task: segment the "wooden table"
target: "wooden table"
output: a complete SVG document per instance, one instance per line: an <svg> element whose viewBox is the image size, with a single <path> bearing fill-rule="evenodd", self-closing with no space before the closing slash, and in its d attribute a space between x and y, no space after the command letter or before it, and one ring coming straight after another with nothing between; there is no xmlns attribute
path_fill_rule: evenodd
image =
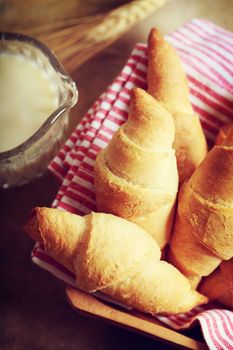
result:
<svg viewBox="0 0 233 350"><path fill-rule="evenodd" d="M1 288L0 349L7 350L44 349L48 350L53 349L59 350L66 349L94 349L99 350L132 349L136 350L143 349L172 349L171 345L165 344L156 339L150 339L145 336L123 330L101 321L83 316L75 312L67 301L64 284L31 263L30 252L33 246L32 240L23 233L22 228L27 219L30 209L35 206L50 205L59 187L57 180L47 172L42 177L24 187L0 191L1 252L0 256ZM113 79L122 67L136 42L140 41L145 42L150 28L155 25L164 33L171 31L192 17L205 17L228 29L233 30L232 16L233 0L188 0L177 0L171 2L132 29L113 44L79 67L72 75L78 86L80 97L79 102L73 111L72 127L74 127L85 112ZM201 339L198 328L185 334Z"/></svg>

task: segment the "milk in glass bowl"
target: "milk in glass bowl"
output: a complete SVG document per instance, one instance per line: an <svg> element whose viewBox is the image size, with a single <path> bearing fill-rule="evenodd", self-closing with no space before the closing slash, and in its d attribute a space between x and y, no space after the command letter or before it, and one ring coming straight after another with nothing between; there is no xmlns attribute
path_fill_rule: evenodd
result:
<svg viewBox="0 0 233 350"><path fill-rule="evenodd" d="M75 84L71 78L48 48L36 39L20 34L0 32L0 39L0 186L5 188L24 184L41 175L67 136L70 109L76 104L78 97L78 92Z"/></svg>

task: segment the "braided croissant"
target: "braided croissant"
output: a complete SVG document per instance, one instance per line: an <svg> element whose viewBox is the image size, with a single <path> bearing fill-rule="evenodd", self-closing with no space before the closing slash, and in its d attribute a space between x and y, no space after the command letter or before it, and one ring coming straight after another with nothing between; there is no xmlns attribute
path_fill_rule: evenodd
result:
<svg viewBox="0 0 233 350"><path fill-rule="evenodd" d="M208 276L220 264L222 260L227 260L233 257L233 147L229 145L228 135L224 140L225 145L217 145L213 147L204 160L194 173L187 183L182 186L178 200L178 210L173 234L171 244L170 261L192 280L196 285L202 276ZM233 137L229 136L233 142Z"/></svg>
<svg viewBox="0 0 233 350"><path fill-rule="evenodd" d="M147 77L148 87L148 92L164 105L164 106L172 115L174 119L176 132L173 146L176 151L180 185L189 178L198 165L204 158L207 152L207 146L204 134L198 117L194 112L189 99L189 91L187 79L182 67L180 60L176 51L162 36L156 29L152 29L149 36L148 45L148 73Z"/></svg>
<svg viewBox="0 0 233 350"><path fill-rule="evenodd" d="M199 291L205 295L211 300L216 300L229 308L233 309L233 258L227 261L223 261L218 269L217 269L211 274L207 277L203 279L200 286Z"/></svg>
<svg viewBox="0 0 233 350"><path fill-rule="evenodd" d="M225 305L233 309L233 258L229 259L231 260L223 261L217 269L212 273L208 276L202 280L199 290L204 294L207 295L210 300L216 300ZM233 123L229 122L222 127L219 132L216 138L215 143L217 145L233 146Z"/></svg>
<svg viewBox="0 0 233 350"><path fill-rule="evenodd" d="M56 209L46 208L35 208L30 219L25 228L26 232L35 239L43 243L47 252L58 261L76 273L76 282L78 287L83 290L89 292L100 290L116 299L142 311L153 314L160 313L174 313L185 312L198 305L207 301L206 297L191 289L189 282L176 268L164 261L160 261L161 252L157 244L145 231L135 224L110 214L92 213L83 217Z"/></svg>
<svg viewBox="0 0 233 350"><path fill-rule="evenodd" d="M157 242L162 249L168 241L173 221L173 214L178 186L178 174L175 153L172 147L175 132L173 119L169 113L153 98L143 90L137 88L132 91L129 115L127 122L119 128L106 148L98 154L95 164L95 170L94 174L96 194L96 199L98 211L103 212L111 213L129 220L136 223L147 231Z"/></svg>

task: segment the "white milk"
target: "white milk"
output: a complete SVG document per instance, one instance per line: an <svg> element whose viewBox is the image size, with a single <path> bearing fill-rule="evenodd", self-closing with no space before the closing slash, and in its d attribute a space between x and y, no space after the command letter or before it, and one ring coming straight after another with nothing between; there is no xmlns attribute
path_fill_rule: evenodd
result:
<svg viewBox="0 0 233 350"><path fill-rule="evenodd" d="M19 55L1 53L0 56L0 152L7 151L21 144L34 134L49 116L53 112L56 110L58 103L57 93L53 84L42 70L33 62Z"/></svg>

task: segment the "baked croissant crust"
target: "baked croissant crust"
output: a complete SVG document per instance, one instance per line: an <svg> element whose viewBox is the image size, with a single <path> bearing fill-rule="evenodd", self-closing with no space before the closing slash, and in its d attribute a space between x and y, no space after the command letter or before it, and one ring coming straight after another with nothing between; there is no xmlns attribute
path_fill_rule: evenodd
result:
<svg viewBox="0 0 233 350"><path fill-rule="evenodd" d="M197 281L203 276L207 276L215 270L222 260L227 260L233 257L233 155L233 147L229 146L215 145L201 164L196 170L188 182L183 185L180 191L178 199L178 209L174 229L170 246L170 262L180 269L184 274Z"/></svg>
<svg viewBox="0 0 233 350"><path fill-rule="evenodd" d="M148 42L148 71L147 75L148 91L158 101L162 103L164 108L172 114L174 120L176 133L173 146L176 151L180 185L188 179L206 155L207 151L207 143L198 117L194 112L191 104L189 100L189 91L188 82L176 50L165 40L158 30L154 28L150 31Z"/></svg>
<svg viewBox="0 0 233 350"><path fill-rule="evenodd" d="M130 109L127 122L119 128L106 148L101 151L98 155L95 164L94 174L97 208L101 212L111 213L129 220L136 223L147 231L157 242L162 249L169 240L173 220L174 208L178 187L178 176L175 152L172 146L175 132L173 119L168 111L144 90L137 88L132 90Z"/></svg>
<svg viewBox="0 0 233 350"><path fill-rule="evenodd" d="M219 267L201 281L199 289L203 294L207 295L210 300L215 300L232 309L233 309L233 258L222 262ZM226 149L233 146L233 123L229 122L222 127L219 132L217 136L215 141L215 145L224 146ZM229 187L229 191L231 190Z"/></svg>
<svg viewBox="0 0 233 350"><path fill-rule="evenodd" d="M35 208L25 228L26 232L33 238L43 243L47 253L71 270L75 272L77 287L88 292L100 291L139 310L153 314L161 313L170 314L185 312L200 304L207 302L207 298L191 288L188 280L174 267L168 263L160 260L161 253L158 244L141 228L135 224L110 214L96 213L91 213L83 217L56 209L48 208Z"/></svg>
<svg viewBox="0 0 233 350"><path fill-rule="evenodd" d="M233 309L233 259L222 262L219 268L218 268L211 274L207 277L203 279L198 290L205 295L211 300L215 300L232 309Z"/></svg>

